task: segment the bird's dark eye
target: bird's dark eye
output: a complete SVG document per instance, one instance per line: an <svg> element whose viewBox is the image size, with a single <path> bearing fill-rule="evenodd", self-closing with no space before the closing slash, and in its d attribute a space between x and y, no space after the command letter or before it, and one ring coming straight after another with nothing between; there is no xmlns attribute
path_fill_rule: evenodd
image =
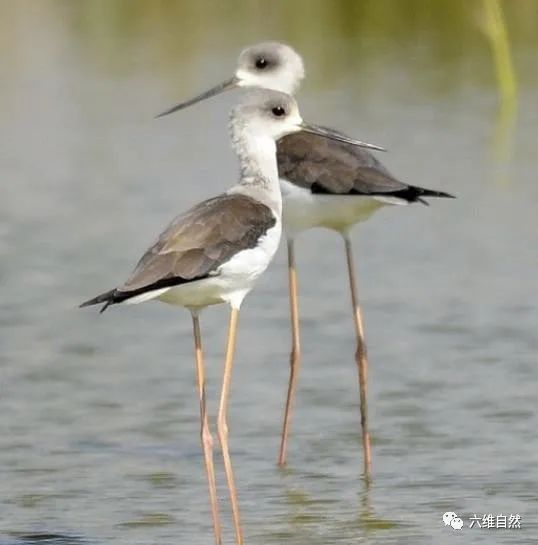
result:
<svg viewBox="0 0 538 545"><path fill-rule="evenodd" d="M273 108L272 107L272 112L275 116L280 117L286 114L286 112L284 108L280 106L278 106Z"/></svg>
<svg viewBox="0 0 538 545"><path fill-rule="evenodd" d="M268 61L263 57L261 57L256 60L255 64L258 69L263 69L267 67L268 63Z"/></svg>

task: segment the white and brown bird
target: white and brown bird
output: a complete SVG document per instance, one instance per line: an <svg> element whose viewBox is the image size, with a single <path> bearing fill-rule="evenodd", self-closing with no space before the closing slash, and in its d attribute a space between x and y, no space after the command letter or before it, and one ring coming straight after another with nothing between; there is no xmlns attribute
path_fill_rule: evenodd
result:
<svg viewBox="0 0 538 545"><path fill-rule="evenodd" d="M111 305L139 303L153 299L188 308L192 316L200 407L202 445L208 480L216 544L221 544L221 535L212 447L213 443L206 410L204 368L199 317L200 310L209 305L229 303L231 311L217 426L231 501L237 544L243 543L236 491L228 445L227 410L239 310L244 298L272 260L280 241L282 202L277 169L275 141L285 135L302 130L356 145L368 145L304 123L293 97L269 89L249 92L231 112L230 129L232 145L240 161L240 180L223 194L200 203L174 220L142 257L128 280L118 287L85 302L81 306L103 304L102 312Z"/></svg>
<svg viewBox="0 0 538 545"><path fill-rule="evenodd" d="M362 437L364 455L363 472L365 479L369 481L371 469L371 453L367 411L367 375L368 365L363 326L356 284L350 232L354 225L367 219L376 211L386 205L404 205L417 202L427 204L424 197L440 197L453 198L451 194L407 184L398 180L367 150L350 146L341 141L331 141L303 131L283 137L277 144L278 167L283 198L283 222L287 237L289 288L292 336L292 345L290 357L290 373L278 463L285 465L288 433L301 356L300 342L297 280L294 252L294 239L300 232L316 227L324 227L338 232L344 240L357 346L355 358L358 367ZM159 117L179 110L225 91L237 88L260 88L271 89L295 95L305 74L303 61L299 54L288 45L275 42L265 42L244 49L239 56L235 73L231 78L201 94L164 111ZM332 135L342 135L338 132L331 130Z"/></svg>

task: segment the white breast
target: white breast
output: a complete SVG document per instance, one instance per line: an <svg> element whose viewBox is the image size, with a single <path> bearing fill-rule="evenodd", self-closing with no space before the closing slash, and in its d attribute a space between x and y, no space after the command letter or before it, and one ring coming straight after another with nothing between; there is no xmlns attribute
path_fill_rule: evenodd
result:
<svg viewBox="0 0 538 545"><path fill-rule="evenodd" d="M218 275L224 283L226 287L223 297L224 301L228 302L233 306L240 305L244 297L252 288L255 282L258 278L266 269L277 251L280 240L282 228L281 218L277 218L274 226L267 231L258 241L255 247L239 252L230 260L218 268Z"/></svg>
<svg viewBox="0 0 538 545"><path fill-rule="evenodd" d="M228 261L219 267L212 276L205 279L176 286L168 289L163 293L156 294L158 299L166 303L188 307L202 307L226 302L235 308L239 308L245 296L252 288L258 277L264 272L274 256L279 245L282 226L281 221L277 217L275 225L266 232L257 242L255 247L238 252Z"/></svg>

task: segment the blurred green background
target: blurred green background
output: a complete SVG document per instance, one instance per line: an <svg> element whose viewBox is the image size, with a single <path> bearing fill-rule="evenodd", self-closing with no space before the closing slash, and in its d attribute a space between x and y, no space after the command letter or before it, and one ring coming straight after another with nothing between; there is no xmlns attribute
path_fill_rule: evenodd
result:
<svg viewBox="0 0 538 545"><path fill-rule="evenodd" d="M345 81L346 93L357 100L376 92L389 81L395 85L393 93L398 94L398 86L409 80L436 96L460 92L467 86L496 87L501 101L499 131L509 131L515 108L517 83L520 78L525 85L536 85L535 52L537 41L538 4L533 0L502 1L498 0L304 0L263 2L259 1L90 0L72 1L51 0L11 2L0 1L0 29L6 87L13 85L24 66L21 60L26 55L47 55L37 44L42 36L53 54L75 58L80 55L88 69L118 77L136 73L164 80L171 89L191 88L197 80L198 59L211 59L218 52L239 50L247 44L264 39L288 41L306 57L309 89L338 89ZM6 98L14 100L18 89L12 89ZM216 70L216 63L206 60Z"/></svg>
<svg viewBox="0 0 538 545"><path fill-rule="evenodd" d="M492 32L489 13L502 6L511 44L516 50L536 45L536 25L538 6L534 0L503 2L496 0L343 0L243 1L103 0L82 0L77 2L53 0L11 2L3 0L1 4L2 49L15 53L20 47L20 33L30 33L37 37L50 26L65 35L73 48L81 49L100 70L129 70L132 64L142 63L144 58L159 59L154 67L156 74L167 74L171 67L188 64L188 59L219 49L257 41L263 37L288 41L306 56L317 60L310 68L309 85L320 84L325 78L337 76L343 71L367 70L367 75L386 57L398 58L405 54L411 69L436 65L438 70L422 70L424 80L443 93L467 80L490 84L495 80L495 71L490 67L480 71L470 69L470 59L480 50L486 53L489 46L485 37ZM5 55L7 64L16 64L17 55ZM376 85L370 78L364 78L364 86ZM525 76L536 79L536 70Z"/></svg>

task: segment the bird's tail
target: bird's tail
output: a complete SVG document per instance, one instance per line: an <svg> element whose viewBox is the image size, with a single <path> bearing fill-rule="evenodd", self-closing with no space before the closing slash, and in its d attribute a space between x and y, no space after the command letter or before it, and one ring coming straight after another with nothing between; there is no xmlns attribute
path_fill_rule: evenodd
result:
<svg viewBox="0 0 538 545"><path fill-rule="evenodd" d="M429 197L451 198L455 198L455 196L446 192L434 190L432 190L416 187L418 188L414 188L420 191L419 192L420 196Z"/></svg>
<svg viewBox="0 0 538 545"><path fill-rule="evenodd" d="M449 198L456 198L455 196L446 192L434 190L423 188L416 186L411 186L407 189L409 201L418 201L428 206L428 202L423 197Z"/></svg>
<svg viewBox="0 0 538 545"><path fill-rule="evenodd" d="M86 301L79 305L79 308L90 306L102 303L105 303L101 309L100 308L100 313L102 313L112 304L117 303L116 290L114 289L99 295L91 299Z"/></svg>

